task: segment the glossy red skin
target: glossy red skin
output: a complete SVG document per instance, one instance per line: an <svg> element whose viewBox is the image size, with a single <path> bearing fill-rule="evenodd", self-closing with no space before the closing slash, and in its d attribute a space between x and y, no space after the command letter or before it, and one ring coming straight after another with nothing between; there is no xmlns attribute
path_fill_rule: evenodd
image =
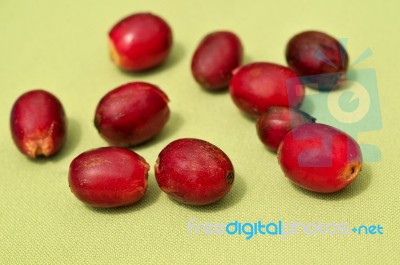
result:
<svg viewBox="0 0 400 265"><path fill-rule="evenodd" d="M155 167L155 174L157 182L160 188L172 198L183 203L191 205L205 205L213 203L223 198L230 190L234 180L234 169L232 163L224 152L217 147L205 141L197 139L183 138L172 142L165 147L159 155Z"/></svg>
<svg viewBox="0 0 400 265"><path fill-rule="evenodd" d="M171 49L172 43L172 31L168 24L160 17L150 13L138 13L127 17L119 22L110 30L109 35L110 54L113 61L119 68L129 71L143 71L154 67L165 61Z"/></svg>
<svg viewBox="0 0 400 265"><path fill-rule="evenodd" d="M208 90L219 90L227 87L232 76L232 71L241 64L243 55L243 48L240 40L234 33L226 31L217 31L209 34L205 36L198 46L192 58L191 68L192 74L197 82L204 88Z"/></svg>
<svg viewBox="0 0 400 265"><path fill-rule="evenodd" d="M109 92L102 98L97 107L94 120L95 126L102 137L108 142L113 145L120 146L133 146L149 140L159 133L164 127L169 118L170 112L168 105L168 99L165 93L156 86L143 82L132 82L121 86Z"/></svg>
<svg viewBox="0 0 400 265"><path fill-rule="evenodd" d="M67 127L65 112L61 103L54 95L44 90L32 90L21 95L14 104L11 112L10 125L12 137L17 148L24 154L31 158L35 158L39 156L49 157L57 153L66 141Z"/></svg>
<svg viewBox="0 0 400 265"><path fill-rule="evenodd" d="M344 132L327 125L314 123L309 123L295 128L285 136L278 150L278 157L279 163L284 173L292 182L305 189L317 192L326 193L336 192L344 188L353 182L361 170L362 164L362 156L360 148L356 141Z"/></svg>
<svg viewBox="0 0 400 265"><path fill-rule="evenodd" d="M346 73L348 65L348 55L346 51L336 39L324 33L315 31L307 31L296 35L288 42L286 49L286 57L288 64L305 82L308 86L322 90L330 90L341 86L346 80ZM324 55L331 63L328 63L319 57L318 52Z"/></svg>
<svg viewBox="0 0 400 265"><path fill-rule="evenodd" d="M246 65L241 67L235 71L230 83L230 94L237 107L251 116L257 117L269 108L273 106L296 107L300 106L304 98L304 87L297 75L290 69L280 65L264 62L259 62Z"/></svg>
<svg viewBox="0 0 400 265"><path fill-rule="evenodd" d="M315 122L315 118L314 118L307 114L296 109L289 108L285 107L271 107L257 119L256 127L259 138L264 145L273 151L277 151L279 145L284 137L288 132L294 128L303 124Z"/></svg>
<svg viewBox="0 0 400 265"><path fill-rule="evenodd" d="M147 183L149 166L143 158L134 152L128 149L119 147L103 147L85 152L76 157L70 164L68 180L71 191L77 198L86 204L94 207L105 208L123 206L133 204L143 197L147 189Z"/></svg>

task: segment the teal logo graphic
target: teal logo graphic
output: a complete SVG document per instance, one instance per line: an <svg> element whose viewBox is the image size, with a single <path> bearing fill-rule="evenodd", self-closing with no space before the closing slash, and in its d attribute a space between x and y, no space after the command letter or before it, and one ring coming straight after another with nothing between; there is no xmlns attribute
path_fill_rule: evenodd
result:
<svg viewBox="0 0 400 265"><path fill-rule="evenodd" d="M310 88L300 109L308 113L316 118L318 123L322 123L330 125L344 131L357 140L359 134L382 129L382 121L380 109L377 79L376 72L374 68L359 69L355 70L354 66L367 58L373 54L370 49L366 49L350 66L346 74L346 83L341 87L335 90L329 91L324 91ZM377 146L367 143L360 144L364 162L376 162L381 161L381 151ZM307 80L324 80L329 79L332 74L323 74L314 76L301 77L303 82L307 87ZM317 52L316 56L328 64L332 64L323 54ZM345 49L347 43L347 38L340 41ZM287 83L288 88L293 84L293 80L288 80ZM295 95L288 95L290 100ZM292 88L287 91L293 91Z"/></svg>

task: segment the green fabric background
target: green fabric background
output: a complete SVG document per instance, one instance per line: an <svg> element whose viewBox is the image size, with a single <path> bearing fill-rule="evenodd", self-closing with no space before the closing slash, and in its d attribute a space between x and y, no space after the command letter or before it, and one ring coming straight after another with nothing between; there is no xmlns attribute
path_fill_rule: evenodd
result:
<svg viewBox="0 0 400 265"><path fill-rule="evenodd" d="M261 0L243 1L175 1L108 1L92 0L88 1L0 0L0 264L267 264L357 264L400 264L399 235L399 135L399 34L398 1L265 1ZM383 128L376 131L361 133L357 141L378 146L382 152L382 162L366 163L357 181L344 191L329 195L321 195L303 191L291 185L281 172L275 155L265 149L257 138L254 123L239 112L232 102L228 93L209 93L200 89L191 76L190 63L194 49L204 35L219 28L233 30L241 37L245 51L245 62L268 61L285 64L284 49L289 38L302 30L315 29L349 39L348 51L351 63L368 47L374 55L357 65L353 69L375 68L377 76ZM153 141L134 149L152 165L147 193L141 202L133 206L119 209L97 210L85 206L75 198L69 190L67 179L69 162L85 150L106 145L93 126L94 110L100 98L111 89L135 79L158 84L169 96L172 115L164 131ZM204 207L188 207L174 202L159 190L155 181L153 166L161 149L171 141L182 137L196 137L212 142L228 154L237 170L235 184L228 196L215 205ZM68 115L69 127L67 144L59 155L51 159L32 161L19 153L12 141L9 129L9 117L12 104L21 93L36 88L44 88L60 98ZM166 63L156 70L140 74L127 74L117 70L109 61L107 47L107 34L112 25L125 16L138 11L151 11L166 19L174 31L174 44L172 54ZM256 236L249 241L243 236L188 234L188 222L192 217L198 222L225 223L236 220L243 222L270 221L317 223L379 224L384 227L384 235L294 235L284 239L278 236Z"/></svg>

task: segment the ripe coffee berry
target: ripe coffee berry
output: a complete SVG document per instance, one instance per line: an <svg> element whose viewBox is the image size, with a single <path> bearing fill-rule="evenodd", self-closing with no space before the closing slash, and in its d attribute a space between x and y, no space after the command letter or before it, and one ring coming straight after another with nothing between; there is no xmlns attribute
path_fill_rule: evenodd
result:
<svg viewBox="0 0 400 265"><path fill-rule="evenodd" d="M273 106L297 107L302 103L304 96L304 87L301 81L298 77L295 72L288 68L280 65L262 62L245 65L239 68L235 71L230 83L230 94L237 107L246 113L252 116L258 116L264 112L269 108Z"/></svg>
<svg viewBox="0 0 400 265"><path fill-rule="evenodd" d="M286 57L288 64L302 79L308 86L322 90L330 90L341 86L346 80L346 73L348 65L348 57L347 53L340 43L334 38L324 33L315 31L307 31L296 35L288 42L286 49Z"/></svg>
<svg viewBox="0 0 400 265"><path fill-rule="evenodd" d="M109 32L109 44L111 59L121 69L129 71L140 71L152 68L162 63L167 57L171 49L172 43L172 32L168 24L161 17L148 13L137 13L125 18L116 24Z"/></svg>
<svg viewBox="0 0 400 265"><path fill-rule="evenodd" d="M62 147L66 139L67 122L64 110L60 101L52 94L43 90L32 90L21 95L14 104L11 113L10 124L12 137L16 146L21 152L29 157L34 158L38 156L43 156L47 157L56 154Z"/></svg>
<svg viewBox="0 0 400 265"><path fill-rule="evenodd" d="M81 201L91 206L104 208L128 205L136 202L143 197L147 189L147 183L149 166L141 156L128 149L117 147L104 147L85 152L76 157L70 164L68 180L71 191Z"/></svg>
<svg viewBox="0 0 400 265"><path fill-rule="evenodd" d="M292 129L302 124L315 122L315 118L314 118L307 114L296 109L289 108L285 107L271 107L264 113L258 118L256 125L258 135L260 140L270 149L274 151L278 149L279 145L286 134Z"/></svg>
<svg viewBox="0 0 400 265"><path fill-rule="evenodd" d="M234 168L229 158L224 152L214 145L203 140L186 138L174 141L167 145L161 152L158 157L155 167L155 174L157 182L162 191L166 193L175 200L191 205L204 205L213 203L221 199L229 192L234 180Z"/></svg>
<svg viewBox="0 0 400 265"><path fill-rule="evenodd" d="M344 188L354 181L361 170L362 164L362 156L360 148L356 141L344 132L327 125L314 123L299 126L290 131L283 139L278 151L278 157L279 163L284 173L292 182L301 187L312 191L324 193L336 192Z"/></svg>
<svg viewBox="0 0 400 265"><path fill-rule="evenodd" d="M226 31L217 31L209 34L202 39L193 56L191 66L192 73L196 81L204 88L210 90L217 90L227 87L232 76L232 71L240 65L243 57L243 49L239 38L234 33Z"/></svg>
<svg viewBox="0 0 400 265"><path fill-rule="evenodd" d="M112 145L123 146L133 146L144 142L150 139L160 132L164 127L169 118L170 112L168 105L168 98L164 92L156 86L145 82L133 82L121 86L109 92L102 98L97 107L95 114L94 124L101 136Z"/></svg>

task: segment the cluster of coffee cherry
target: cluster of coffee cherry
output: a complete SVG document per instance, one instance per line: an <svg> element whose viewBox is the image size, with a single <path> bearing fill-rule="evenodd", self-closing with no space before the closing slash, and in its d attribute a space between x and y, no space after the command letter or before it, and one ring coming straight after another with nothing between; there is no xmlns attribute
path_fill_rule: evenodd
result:
<svg viewBox="0 0 400 265"><path fill-rule="evenodd" d="M322 90L333 90L345 82L348 56L338 41L326 34L314 31L303 32L293 37L287 45L286 56L289 67L267 62L257 62L242 66L243 49L240 39L231 31L216 31L204 37L193 54L191 68L194 79L206 90L217 90L229 88L232 99L240 110L256 119L258 137L270 149L278 153L278 160L286 176L299 186L317 192L335 192L349 185L356 177L361 169L362 160L359 146L349 135L330 126L316 123L314 118L298 109L304 98L306 85ZM71 191L83 202L94 207L114 207L132 204L141 199L147 190L149 165L144 158L128 148L149 141L163 129L169 118L168 96L158 86L144 82L132 82L115 88L102 97L95 111L94 124L100 134L111 146L89 150L77 156L70 164L68 180ZM161 151L155 164L155 175L159 187L171 197L186 204L197 205L211 204L221 199L229 192L234 181L234 167L226 154L216 146L201 139L183 138L171 142ZM57 153L66 141L67 119L61 102L49 92L40 89L26 92L17 99L12 109L10 122L13 140L20 151L32 159L41 156L49 157ZM171 28L161 17L150 13L137 13L123 19L113 26L109 34L110 59L123 71L145 71L163 63L169 55L173 41Z"/></svg>

